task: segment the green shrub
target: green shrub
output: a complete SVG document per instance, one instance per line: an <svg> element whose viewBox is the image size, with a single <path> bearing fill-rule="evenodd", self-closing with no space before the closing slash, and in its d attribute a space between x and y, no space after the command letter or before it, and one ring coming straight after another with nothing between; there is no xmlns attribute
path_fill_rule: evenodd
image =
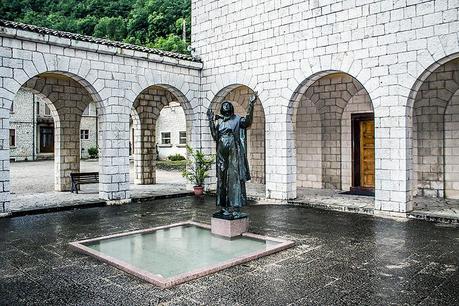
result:
<svg viewBox="0 0 459 306"><path fill-rule="evenodd" d="M186 169L182 172L182 176L188 179L192 183L196 186L203 186L205 180L208 176L208 171L210 170L215 159L213 155L209 155L204 153L200 150L194 150L189 146L187 146L187 151L189 158L186 165L187 165Z"/></svg>
<svg viewBox="0 0 459 306"><path fill-rule="evenodd" d="M98 157L98 149L96 147L92 147L88 149L88 153L90 158L93 159Z"/></svg>
<svg viewBox="0 0 459 306"><path fill-rule="evenodd" d="M178 171L182 172L186 167L186 160L176 161L164 160L160 160L156 162L156 166L158 170L159 169L167 171Z"/></svg>
<svg viewBox="0 0 459 306"><path fill-rule="evenodd" d="M178 161L187 159L183 156L177 153L177 154L167 156L169 157L167 158L171 161Z"/></svg>

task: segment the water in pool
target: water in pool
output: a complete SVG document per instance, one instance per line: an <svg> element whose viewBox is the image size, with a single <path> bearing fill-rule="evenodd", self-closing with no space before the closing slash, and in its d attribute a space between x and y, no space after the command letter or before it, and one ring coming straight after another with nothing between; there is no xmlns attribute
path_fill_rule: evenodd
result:
<svg viewBox="0 0 459 306"><path fill-rule="evenodd" d="M210 230L192 225L183 225L144 233L134 234L92 242L83 243L85 246L104 254L125 262L135 267L167 278L219 263L258 251L263 251L270 247L279 244L279 242L261 240L243 237L228 239L217 236L211 234Z"/></svg>

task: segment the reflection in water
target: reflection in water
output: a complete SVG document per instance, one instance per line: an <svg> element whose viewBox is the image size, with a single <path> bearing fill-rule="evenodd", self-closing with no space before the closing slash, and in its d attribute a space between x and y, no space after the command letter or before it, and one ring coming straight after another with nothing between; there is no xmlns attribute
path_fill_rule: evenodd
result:
<svg viewBox="0 0 459 306"><path fill-rule="evenodd" d="M274 242L242 237L227 239L212 235L209 230L194 226L185 225L159 230L152 232L130 235L88 243L84 245L104 254L123 261L143 270L166 277L171 277L179 274L188 272L211 265L217 264L230 259L257 251L262 251L278 242Z"/></svg>

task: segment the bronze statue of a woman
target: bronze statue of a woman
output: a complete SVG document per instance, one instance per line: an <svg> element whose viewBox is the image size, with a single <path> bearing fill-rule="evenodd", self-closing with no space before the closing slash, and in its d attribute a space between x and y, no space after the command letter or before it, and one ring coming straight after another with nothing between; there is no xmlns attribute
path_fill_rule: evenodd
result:
<svg viewBox="0 0 459 306"><path fill-rule="evenodd" d="M240 210L242 206L246 205L246 191L245 182L250 180L250 175L247 157L247 144L246 129L252 124L254 105L257 98L257 92L254 95L250 96L246 116L242 117L234 114L234 108L231 102L225 101L221 104L220 115L215 116L210 107L207 113L211 132L213 138L216 142L216 163L217 185L217 197L216 204L221 207L221 211L213 215L229 219L242 217Z"/></svg>

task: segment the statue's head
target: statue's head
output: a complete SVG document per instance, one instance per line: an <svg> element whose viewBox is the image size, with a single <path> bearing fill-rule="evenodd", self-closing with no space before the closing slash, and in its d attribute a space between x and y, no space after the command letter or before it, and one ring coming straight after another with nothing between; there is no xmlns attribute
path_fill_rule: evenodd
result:
<svg viewBox="0 0 459 306"><path fill-rule="evenodd" d="M227 101L224 101L221 106L220 113L221 115L225 117L229 117L233 115L234 113L234 108L231 102Z"/></svg>

